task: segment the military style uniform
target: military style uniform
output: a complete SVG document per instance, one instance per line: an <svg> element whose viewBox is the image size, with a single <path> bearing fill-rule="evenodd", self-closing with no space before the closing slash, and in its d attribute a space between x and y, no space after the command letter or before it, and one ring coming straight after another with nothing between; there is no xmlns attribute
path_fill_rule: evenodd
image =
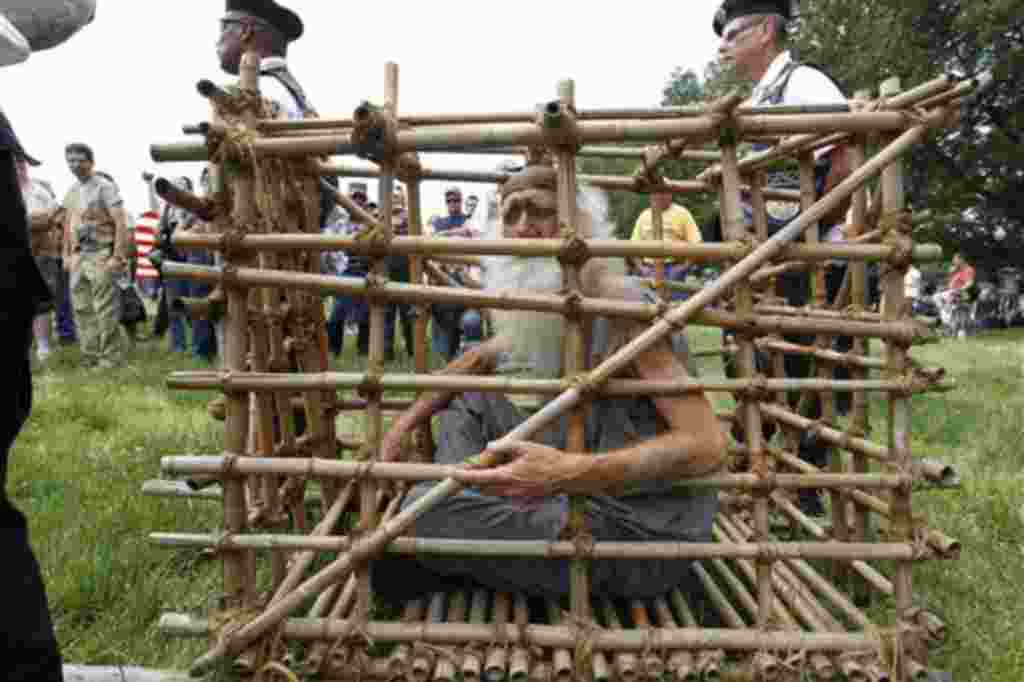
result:
<svg viewBox="0 0 1024 682"><path fill-rule="evenodd" d="M70 214L70 237L72 244L71 288L73 307L78 328L83 358L87 364L108 367L118 366L122 360L123 342L119 320L119 301L116 281L121 272L111 269L109 260L113 254L117 226L112 211L121 207L123 203L116 186L101 176L94 175L76 187L76 200Z"/></svg>

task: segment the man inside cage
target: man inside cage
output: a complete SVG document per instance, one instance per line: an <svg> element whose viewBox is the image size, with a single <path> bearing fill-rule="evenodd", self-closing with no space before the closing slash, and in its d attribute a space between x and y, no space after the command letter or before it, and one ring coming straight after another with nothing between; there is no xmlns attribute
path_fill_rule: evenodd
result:
<svg viewBox="0 0 1024 682"><path fill-rule="evenodd" d="M795 3L791 0L724 0L714 20L713 29L720 38L719 55L721 61L735 69L738 75L755 83L748 105L759 106L844 104L848 101L837 84L820 69L799 63L787 48L789 28ZM815 151L815 191L819 198L849 176L850 168L846 145L835 145ZM792 307L806 306L811 300L811 276L805 272L788 272L778 277L776 293ZM848 201L821 221L819 229L822 242L840 242L845 240L844 226ZM769 202L767 207L769 237L798 216L799 206L792 202ZM821 468L827 464L827 447L811 436L803 439L799 451L800 458ZM825 298L831 304L840 290L846 271L845 262L833 261L826 267ZM807 356L785 355L785 372L789 378L806 378L814 366ZM800 189L799 175L793 169L779 169L769 174L767 185L778 188ZM824 511L818 490L800 490L798 504L805 513L819 516ZM813 400L811 409L805 416L815 419L821 416L821 400ZM790 336L786 340L797 344L812 345L814 336ZM849 408L849 399L845 393L837 396L836 406L841 413ZM852 339L838 339L836 350L846 353L852 346ZM743 206L747 222L752 221L752 207L745 196ZM845 368L838 368L835 378L848 379L849 375ZM733 375L734 368L727 365L727 374Z"/></svg>
<svg viewBox="0 0 1024 682"><path fill-rule="evenodd" d="M586 406L585 452L567 452L568 417L563 417L527 442L515 442L502 451L507 463L492 469L461 469L460 478L469 487L421 516L415 524L415 535L428 538L524 540L591 539L598 541L709 541L717 506L716 490L672 487L679 480L721 471L726 459L726 441L708 399L699 393L671 397L599 397ZM395 462L409 454L408 437L417 427L437 417L437 463L457 464L477 455L525 420L526 414L501 394L447 392L424 395L396 419L384 440L381 459ZM374 582L384 594L400 599L472 581L491 588L557 597L569 592L569 568L566 560L417 556L418 571L413 578L409 559L385 558L374 563ZM444 373L481 375L502 372L507 365L528 366L536 377L561 375L565 324L563 316L527 311L493 310L496 335L449 364ZM535 164L512 176L502 188L500 216L492 230L506 239L555 238L560 236L555 169ZM606 595L641 598L661 594L687 581L689 562L670 560L596 560L590 574L593 591ZM513 293L561 291L563 274L556 259L506 256L487 263L486 286L492 290ZM581 268L583 295L645 303L656 302L656 294L638 280L626 277L620 259L592 259ZM635 357L626 376L646 380L680 380L687 377L685 340L679 335ZM642 331L644 324L596 317L588 327L588 367L595 367ZM609 237L613 228L602 217L607 208L595 193L581 192L576 224L583 238ZM569 528L569 494L584 496L585 527L578 532ZM411 489L406 506L425 493L433 484L425 483Z"/></svg>

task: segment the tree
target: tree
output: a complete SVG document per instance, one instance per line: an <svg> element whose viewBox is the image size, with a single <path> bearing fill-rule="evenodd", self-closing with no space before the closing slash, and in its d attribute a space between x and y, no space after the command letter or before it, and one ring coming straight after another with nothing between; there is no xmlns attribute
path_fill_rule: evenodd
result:
<svg viewBox="0 0 1024 682"><path fill-rule="evenodd" d="M672 71L662 92L661 106L680 106L702 103L706 98L702 82L693 70L676 67ZM616 234L621 238L629 238L637 218L650 204L647 196L630 192L615 192L610 197L610 218L616 226ZM628 160L584 158L580 163L580 171L585 174L596 175L631 175L641 167L639 160ZM693 213L698 225L703 227L710 219L714 209L706 197L688 195L676 199L678 203L682 203ZM702 165L689 162L667 162L661 166L663 176L669 179L691 179L702 169Z"/></svg>
<svg viewBox="0 0 1024 682"><path fill-rule="evenodd" d="M882 81L895 75L907 88L935 78L944 71L960 77L972 77L988 68L994 77L993 86L965 105L961 122L954 130L941 131L909 156L908 196L913 205L930 208L938 218L917 237L940 242L951 252L959 250L984 267L1024 262L1024 200L1024 161L1022 131L1024 127L1024 25L1019 0L904 0L898 3L887 0L804 0L790 46L800 60L822 66L850 94L863 88L875 92ZM709 65L705 92L720 92L725 76ZM1001 241L994 239L1001 229L1007 236Z"/></svg>

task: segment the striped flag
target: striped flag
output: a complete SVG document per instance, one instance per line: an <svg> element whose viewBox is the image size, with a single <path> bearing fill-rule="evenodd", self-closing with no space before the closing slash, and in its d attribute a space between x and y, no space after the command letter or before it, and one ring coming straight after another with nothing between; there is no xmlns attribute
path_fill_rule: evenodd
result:
<svg viewBox="0 0 1024 682"><path fill-rule="evenodd" d="M159 213L152 211L148 211L140 215L134 229L134 241L136 245L136 251L137 263L136 276L138 280L159 278L159 274L149 261L148 256L155 244L160 217Z"/></svg>

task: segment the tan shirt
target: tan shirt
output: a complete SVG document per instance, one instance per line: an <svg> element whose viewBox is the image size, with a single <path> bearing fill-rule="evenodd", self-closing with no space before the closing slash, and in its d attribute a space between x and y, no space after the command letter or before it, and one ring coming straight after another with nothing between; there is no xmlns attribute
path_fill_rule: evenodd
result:
<svg viewBox="0 0 1024 682"><path fill-rule="evenodd" d="M71 247L72 251L91 252L106 250L113 246L116 240L117 223L113 211L123 207L123 202L116 186L101 176L94 175L87 180L76 185L73 189L74 197L69 206L69 234L72 240Z"/></svg>

